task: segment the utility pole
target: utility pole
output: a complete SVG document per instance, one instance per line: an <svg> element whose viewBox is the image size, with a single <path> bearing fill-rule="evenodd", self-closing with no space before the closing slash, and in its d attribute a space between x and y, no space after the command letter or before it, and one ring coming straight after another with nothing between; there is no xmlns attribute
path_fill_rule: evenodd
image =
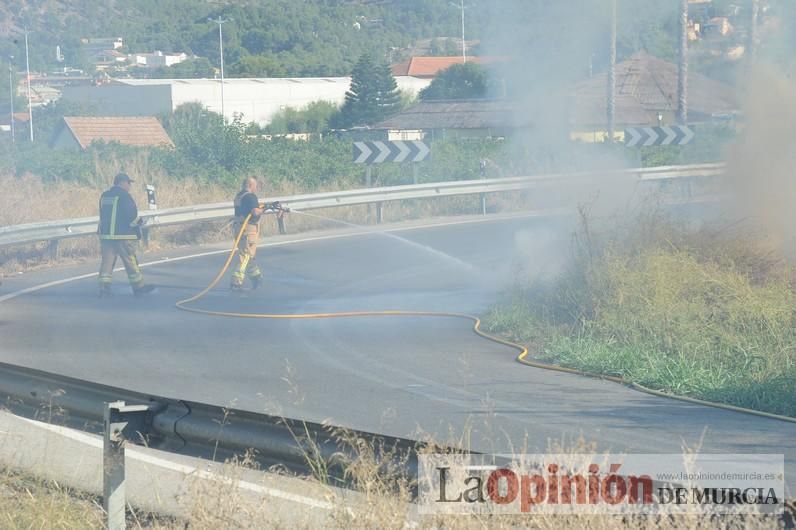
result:
<svg viewBox="0 0 796 530"><path fill-rule="evenodd" d="M12 143L15 143L15 129L14 106L14 99L15 93L13 83L13 65L9 63L9 85L10 107L10 127L11 133ZM13 57L10 58L13 60Z"/></svg>
<svg viewBox="0 0 796 530"><path fill-rule="evenodd" d="M27 81L27 94L28 102L29 122L30 138L31 144L34 140L33 122L32 109L31 84L31 79L29 61L28 34L27 28L25 28L25 47L26 59Z"/></svg>
<svg viewBox="0 0 796 530"><path fill-rule="evenodd" d="M617 50L617 0L611 0L612 8L610 54L610 62L608 74L608 89L607 108L608 130L608 142L613 144L615 137L616 97L616 72Z"/></svg>
<svg viewBox="0 0 796 530"><path fill-rule="evenodd" d="M749 36L749 60L750 64L754 64L757 56L758 46L759 15L760 9L760 4L759 0L751 0L751 16Z"/></svg>
<svg viewBox="0 0 796 530"><path fill-rule="evenodd" d="M460 0L460 4L451 3L452 6L461 9L461 23L462 45L462 53L463 63L467 62L466 48L465 33L465 9L464 0Z"/></svg>
<svg viewBox="0 0 796 530"><path fill-rule="evenodd" d="M678 120L682 126L687 124L688 118L688 21L689 17L688 6L688 0L681 0L680 11L680 32L679 55L678 94Z"/></svg>
<svg viewBox="0 0 796 530"><path fill-rule="evenodd" d="M217 19L208 19L218 24L220 59L221 90L221 108L222 122L225 123L224 93L224 68L223 45L222 24L223 24L233 19L224 19L219 15Z"/></svg>

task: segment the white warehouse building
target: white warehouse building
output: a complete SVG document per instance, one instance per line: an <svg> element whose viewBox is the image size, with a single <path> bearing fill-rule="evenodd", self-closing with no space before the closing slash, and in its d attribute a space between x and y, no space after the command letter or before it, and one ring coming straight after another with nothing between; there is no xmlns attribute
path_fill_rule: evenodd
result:
<svg viewBox="0 0 796 530"><path fill-rule="evenodd" d="M221 79L119 79L102 86L77 86L65 87L62 96L64 100L80 104L103 116L148 116L169 113L182 104L196 102L214 112L221 113ZM254 122L262 126L269 124L275 114L287 107L300 109L313 102L326 101L339 105L343 102L351 81L351 77L331 77L327 78L233 78L224 80L224 114L229 121L239 115L244 123ZM396 80L400 90L415 94L430 84L431 80L399 75Z"/></svg>

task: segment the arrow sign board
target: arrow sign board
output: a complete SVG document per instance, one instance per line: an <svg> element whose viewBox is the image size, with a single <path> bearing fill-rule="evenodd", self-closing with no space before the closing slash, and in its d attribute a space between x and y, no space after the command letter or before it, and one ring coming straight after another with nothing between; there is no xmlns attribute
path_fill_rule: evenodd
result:
<svg viewBox="0 0 796 530"><path fill-rule="evenodd" d="M664 126L657 127L629 128L625 129L625 143L626 147L647 147L656 146L685 145L691 142L695 135L694 131L689 127L685 126Z"/></svg>
<svg viewBox="0 0 796 530"><path fill-rule="evenodd" d="M407 162L419 162L427 158L430 153L430 146L422 141L373 141L371 142L354 142L353 158L355 163L364 164L378 164L388 162L394 162L398 163Z"/></svg>

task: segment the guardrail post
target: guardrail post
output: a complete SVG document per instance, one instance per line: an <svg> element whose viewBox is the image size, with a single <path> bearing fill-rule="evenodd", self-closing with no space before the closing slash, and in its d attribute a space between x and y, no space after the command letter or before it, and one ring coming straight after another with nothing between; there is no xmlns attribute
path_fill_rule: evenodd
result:
<svg viewBox="0 0 796 530"><path fill-rule="evenodd" d="M383 219L382 215L383 209L383 204L382 202L378 202L377 204L376 202L376 220L377 224L381 224Z"/></svg>
<svg viewBox="0 0 796 530"><path fill-rule="evenodd" d="M487 214L487 203L486 194L482 193L480 195L482 214L484 216L488 215Z"/></svg>
<svg viewBox="0 0 796 530"><path fill-rule="evenodd" d="M690 178L685 178L680 181L681 192L687 199L691 199L693 196L692 183Z"/></svg>
<svg viewBox="0 0 796 530"><path fill-rule="evenodd" d="M282 235L286 234L286 228L284 216L280 213L281 214L277 214L277 222L278 226L279 234Z"/></svg>
<svg viewBox="0 0 796 530"><path fill-rule="evenodd" d="M369 188L372 186L372 164L367 164L366 169L366 187ZM370 223L372 218L372 212L371 205L369 202L367 205L367 215L368 223Z"/></svg>
<svg viewBox="0 0 796 530"><path fill-rule="evenodd" d="M47 258L51 260L56 260L58 251L59 241L57 240L50 240L47 244L46 251Z"/></svg>
<svg viewBox="0 0 796 530"><path fill-rule="evenodd" d="M126 440L134 438L147 430L145 426L149 409L148 405L126 405L124 401L106 403L104 414L103 473L103 507L105 511L108 530L125 530L125 517L126 502L125 497L125 452L124 445Z"/></svg>
<svg viewBox="0 0 796 530"><path fill-rule="evenodd" d="M142 243L145 249L149 247L150 239L150 229L145 227L144 227L141 234L142 236Z"/></svg>

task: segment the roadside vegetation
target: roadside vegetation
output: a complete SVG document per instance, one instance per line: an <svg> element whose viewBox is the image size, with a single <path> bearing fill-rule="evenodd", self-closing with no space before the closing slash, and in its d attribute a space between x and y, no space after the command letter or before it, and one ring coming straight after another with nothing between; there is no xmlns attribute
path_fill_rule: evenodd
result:
<svg viewBox="0 0 796 530"><path fill-rule="evenodd" d="M62 485L55 481L40 479L8 469L0 467L0 528L7 530L26 530L34 528L52 530L87 530L104 528L104 522L101 498ZM137 529L163 530L178 528L170 518L161 517L130 511L127 523L128 528Z"/></svg>
<svg viewBox="0 0 796 530"><path fill-rule="evenodd" d="M160 119L175 145L173 149L139 148L110 143L95 142L84 151L53 150L47 145L61 127L63 116L92 114L91 110L65 103L54 103L34 112L38 140L33 144L23 138L14 143L7 138L0 140L0 180L32 174L45 182L73 182L90 185L108 182L103 169L112 164L128 171L137 170L140 181L159 175L209 185L236 186L242 177L252 174L266 177L273 184L284 182L309 193L322 186L355 187L364 185L364 166L352 162L352 136L329 130L329 121L335 119L338 113L331 104L317 103L302 109L284 109L264 131L238 121L223 123L220 116L195 103L186 104ZM728 145L735 137L733 126L703 126L693 144L679 148L646 148L640 151L619 146L573 142L559 148L560 155L547 153L537 139L492 137L460 139L435 137L427 140L433 145L430 159L417 165L418 179L423 182L473 179L482 177L479 164L484 159L488 161L484 176L491 178L586 170L597 160L610 160L614 166L652 166L714 162L723 159ZM380 164L373 167L375 185L407 184L414 180L411 164ZM280 136L289 133L308 133L306 142Z"/></svg>
<svg viewBox="0 0 796 530"><path fill-rule="evenodd" d="M144 149L114 144L93 143L85 152L57 151L42 144L0 141L0 226L97 215L97 198L119 171L124 171L138 181L132 192L141 207L145 205L144 183L156 185L159 208L230 201L244 176L257 175L263 197L359 188L365 186L365 166L352 163L351 139L327 132L312 134L307 141L265 136L239 122L223 124L219 116L195 104L187 104L163 120L176 148L172 149ZM382 164L372 167L373 186L388 186L443 181L509 177L589 170L596 161L607 167L638 165L638 151L602 144L568 144L561 156L543 156L543 147L534 142L500 138L464 139L433 139L432 157L413 168L411 164ZM642 162L665 164L710 162L720 159L732 134L720 128L680 151L651 149L641 154ZM431 216L472 214L481 210L477 196L423 201L408 201L386 207L385 220L396 221ZM218 241L228 237L222 222L208 225L158 230L153 249ZM28 249L9 249L0 253L0 272L7 274L48 262L41 245ZM95 257L96 241L83 238L61 242L56 259ZM43 138L56 133L59 117L75 110L58 103L34 115ZM489 211L496 212L528 208L523 198L494 196L489 198ZM284 112L284 118L303 123L323 121L332 109L320 104L294 116ZM367 223L374 220L363 207L326 212L348 222ZM321 227L317 223L293 214L288 224L291 232ZM539 204L544 209L556 206ZM487 162L482 173L481 161Z"/></svg>
<svg viewBox="0 0 796 530"><path fill-rule="evenodd" d="M691 229L657 213L647 213L623 222L622 228L604 231L590 227L584 219L564 269L551 281L531 277L519 281L516 290L488 314L488 328L529 345L534 359L598 374L616 375L655 390L796 417L796 268L755 234L731 228L716 231Z"/></svg>
<svg viewBox="0 0 796 530"><path fill-rule="evenodd" d="M705 529L719 528L760 530L782 528L785 521L792 520L794 507L788 505L785 516L679 515L555 515L525 514L520 520L518 515L418 515L414 508L412 490L416 484L403 467L388 467L376 456L378 451L366 441L341 433L344 439L359 451L358 456L344 463L351 490L347 495L339 495L330 490L326 499L332 501L332 508L324 522L324 528L347 529L403 529L407 528L464 530L485 528L506 529L518 528L518 523L542 530L568 528L599 530L630 529L656 529L673 530L682 528ZM185 479L184 516L170 517L144 512L128 506L127 527L136 530L220 530L298 528L314 528L301 511L276 513L268 496L253 496L242 487L241 474L252 469L252 461L244 457L230 460L222 467L217 480L200 480L190 476ZM100 498L59 484L0 468L0 527L11 530L36 528L48 530L103 529L104 514ZM575 456L595 450L593 446L581 440L573 447L564 448L553 444L550 449ZM317 465L320 473L305 479L314 488L330 484L322 471L325 466Z"/></svg>

